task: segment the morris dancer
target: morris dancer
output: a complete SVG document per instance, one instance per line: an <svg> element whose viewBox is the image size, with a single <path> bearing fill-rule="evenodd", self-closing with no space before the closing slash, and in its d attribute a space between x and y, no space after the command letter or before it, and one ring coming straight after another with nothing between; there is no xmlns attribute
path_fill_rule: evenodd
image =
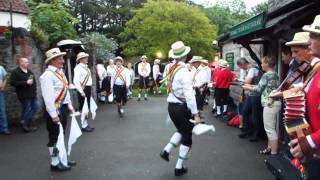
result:
<svg viewBox="0 0 320 180"><path fill-rule="evenodd" d="M159 83L161 74L160 69L160 61L161 63L160 59L155 59L153 67L152 66L153 72L152 70L153 74L153 79L154 83L152 84L154 84L153 88L157 88L154 90L154 94L159 93L157 94L161 94L161 90L159 88Z"/></svg>
<svg viewBox="0 0 320 180"><path fill-rule="evenodd" d="M207 75L208 75L206 70L202 65L203 61L202 57L198 56L194 56L190 61L191 66L193 67L191 72L192 76L192 86L195 92L195 94L198 110L201 117L201 111L203 111L204 102L206 94L206 86L208 79Z"/></svg>
<svg viewBox="0 0 320 180"><path fill-rule="evenodd" d="M44 102L46 109L45 116L46 120L46 124L49 135L49 141L47 145L48 146L51 159L51 171L65 171L70 170L72 166L76 165L76 162L72 161L68 161L68 166L63 165L61 161L58 156L59 152L56 146L59 134L59 122L62 125L64 130L66 129L68 115L70 110L74 114L74 109L72 105L68 88L68 82L62 70L64 63L63 57L66 53L61 51L57 48L53 48L46 52L46 57L45 64L48 66L44 73L41 75L40 80L41 89Z"/></svg>
<svg viewBox="0 0 320 180"><path fill-rule="evenodd" d="M74 71L74 77L73 82L76 88L78 93L79 107L80 111L83 108L85 100L86 97L87 99L87 104L90 111L91 102L92 80L91 72L89 68L88 67L88 60L89 54L83 52L79 52L77 56L76 62L79 63L75 66ZM95 129L91 127L90 128L88 121L88 120L92 120L92 114L93 113L89 112L85 120L81 121L81 123L82 131L87 132L91 132Z"/></svg>
<svg viewBox="0 0 320 180"><path fill-rule="evenodd" d="M147 61L147 55L146 57L145 55L141 57L141 61L138 65L138 72L140 76L139 88L138 101L142 100L141 99L141 91L144 90L144 99L147 100L147 92L149 80L149 76L151 72L151 67L149 63Z"/></svg>
<svg viewBox="0 0 320 180"><path fill-rule="evenodd" d="M115 70L116 74L115 75L113 83L112 81L113 87L113 93L114 93L117 106L117 109L120 117L122 118L124 113L124 111L122 107L123 106L126 104L127 100L127 92L129 88L131 79L130 76L128 69L124 67L123 66L124 61L122 57L119 56L115 58L116 67Z"/></svg>
<svg viewBox="0 0 320 180"><path fill-rule="evenodd" d="M185 62L187 58L187 54L190 52L191 48L187 46L185 46L183 42L179 41L172 44L169 56L176 59L176 64L172 67L173 69L169 75L168 81L169 95L167 99L168 103L169 103L168 107L169 115L174 124L177 129L177 131L171 138L169 142L161 152L160 155L164 160L169 161L169 154L173 147L180 145L179 156L176 164L175 171L175 176L180 176L186 173L187 169L183 166L183 162L188 159L188 154L191 148L192 142L192 132L194 124L189 121L193 116L197 125L200 121L199 113L197 107L195 96L193 92L192 85L192 78L191 74L187 68Z"/></svg>

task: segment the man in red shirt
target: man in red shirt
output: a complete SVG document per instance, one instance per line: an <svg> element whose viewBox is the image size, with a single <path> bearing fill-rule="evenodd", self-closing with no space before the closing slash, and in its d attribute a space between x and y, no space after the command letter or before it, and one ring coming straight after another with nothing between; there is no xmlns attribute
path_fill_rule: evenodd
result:
<svg viewBox="0 0 320 180"><path fill-rule="evenodd" d="M218 65L220 66L214 70L214 73L212 77L212 80L215 86L215 99L217 106L217 113L216 115L217 117L223 115L223 113L226 113L228 105L228 100L230 83L236 79L236 78L235 74L228 69L229 67L229 65L227 61L223 60L219 60ZM223 107L223 112L221 112L221 107Z"/></svg>

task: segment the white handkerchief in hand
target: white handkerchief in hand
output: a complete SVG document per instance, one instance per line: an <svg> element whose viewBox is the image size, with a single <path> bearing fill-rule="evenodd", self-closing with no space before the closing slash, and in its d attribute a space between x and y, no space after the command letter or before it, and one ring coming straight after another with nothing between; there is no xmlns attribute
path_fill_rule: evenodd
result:
<svg viewBox="0 0 320 180"><path fill-rule="evenodd" d="M63 128L61 123L59 121L59 133L57 142L56 146L59 152L58 156L60 161L63 165L68 166L67 154L65 146L64 137L64 133Z"/></svg>
<svg viewBox="0 0 320 180"><path fill-rule="evenodd" d="M111 102L109 103L113 102L114 99L113 94L112 92L108 97L108 102Z"/></svg>
<svg viewBox="0 0 320 180"><path fill-rule="evenodd" d="M92 115L92 120L94 120L96 116L96 111L98 107L93 98L91 96L90 101L90 111Z"/></svg>
<svg viewBox="0 0 320 180"><path fill-rule="evenodd" d="M82 134L81 130L75 117L76 116L72 116L70 131L70 134L68 142L68 154L70 157L72 146Z"/></svg>
<svg viewBox="0 0 320 180"><path fill-rule="evenodd" d="M81 121L83 122L86 118L87 114L88 116L89 110L87 100L87 99L86 97L82 108L81 115Z"/></svg>
<svg viewBox="0 0 320 180"><path fill-rule="evenodd" d="M215 127L213 125L199 124L194 127L192 132L196 135L201 135L210 131L215 132Z"/></svg>

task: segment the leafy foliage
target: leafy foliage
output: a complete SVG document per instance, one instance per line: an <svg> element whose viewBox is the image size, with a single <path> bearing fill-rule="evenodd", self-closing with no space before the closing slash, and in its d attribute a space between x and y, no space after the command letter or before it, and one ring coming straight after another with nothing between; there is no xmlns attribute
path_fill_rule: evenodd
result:
<svg viewBox="0 0 320 180"><path fill-rule="evenodd" d="M96 58L101 59L109 59L115 56L115 52L118 48L118 45L114 39L107 39L105 35L97 33L98 32L94 32L92 33L86 34L82 40L82 41L86 46L87 48L95 51Z"/></svg>
<svg viewBox="0 0 320 180"><path fill-rule="evenodd" d="M212 58L213 51L211 48L211 41L216 38L217 29L215 25L212 25L207 17L198 8L188 5L183 2L177 2L170 0L161 0L157 2L150 0L140 9L135 11L135 15L131 20L127 22L124 32L120 34L122 53L125 55L130 57L145 54L150 57L156 57L156 54L160 52L166 56L172 43L178 40L182 40L187 45L191 46L193 55L200 55L208 58Z"/></svg>
<svg viewBox="0 0 320 180"><path fill-rule="evenodd" d="M50 47L56 43L61 40L66 39L77 39L78 37L77 33L75 30L74 26L78 21L67 11L63 5L63 3L58 0L53 0L49 3L42 2L30 0L26 1L31 9L30 17L31 21L31 33L36 39L40 44L47 43Z"/></svg>

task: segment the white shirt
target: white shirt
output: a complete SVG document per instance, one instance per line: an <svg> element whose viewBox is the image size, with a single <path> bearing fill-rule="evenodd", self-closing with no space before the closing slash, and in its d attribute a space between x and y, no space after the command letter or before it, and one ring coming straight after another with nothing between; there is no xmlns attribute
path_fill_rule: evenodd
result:
<svg viewBox="0 0 320 180"><path fill-rule="evenodd" d="M108 65L107 68L107 76L109 76L114 77L115 73L115 65Z"/></svg>
<svg viewBox="0 0 320 180"><path fill-rule="evenodd" d="M138 71L139 75L145 77L149 76L151 72L151 68L150 64L146 62L147 63L141 62L138 64Z"/></svg>
<svg viewBox="0 0 320 180"><path fill-rule="evenodd" d="M130 77L130 85L133 85L134 83L135 75L135 71L132 69L128 69Z"/></svg>
<svg viewBox="0 0 320 180"><path fill-rule="evenodd" d="M210 83L211 81L211 76L212 72L210 68L208 66L204 65L202 65L205 70L206 70L207 76L207 82L205 83Z"/></svg>
<svg viewBox="0 0 320 180"><path fill-rule="evenodd" d="M103 64L97 64L96 67L98 76L100 81L102 81L107 75L107 71L104 66Z"/></svg>
<svg viewBox="0 0 320 180"><path fill-rule="evenodd" d="M188 107L189 110L190 108L191 113L194 114L198 113L198 111L195 97L192 86L192 78L191 73L183 62L179 62L179 64L183 65L185 67L176 72L174 76L172 84L172 90L177 97L185 99ZM167 99L167 102L172 103L183 103L170 92Z"/></svg>
<svg viewBox="0 0 320 180"><path fill-rule="evenodd" d="M175 63L170 63L166 65L164 70L163 77L166 77L169 73L170 69L174 64Z"/></svg>
<svg viewBox="0 0 320 180"><path fill-rule="evenodd" d="M119 86L126 85L128 89L128 87L129 87L131 83L130 74L128 69L122 66L120 68L116 67L115 70L116 73L114 78L113 79L111 83L117 85L121 85ZM117 73L119 72L120 74L118 75Z"/></svg>
<svg viewBox="0 0 320 180"><path fill-rule="evenodd" d="M84 93L83 88L81 84L84 83L85 80L88 75L89 77L89 78L84 86L92 86L92 78L90 68L89 70L88 65L81 63L78 63L74 69L74 75L73 82L76 88L79 93Z"/></svg>
<svg viewBox="0 0 320 180"><path fill-rule="evenodd" d="M62 70L58 70L56 67L49 65L45 72L40 76L40 85L42 93L42 94L46 108L46 110L52 118L57 117L58 115L58 111L55 106L55 101L59 95L64 85L61 81L54 73L54 72L58 72L67 80ZM72 103L70 97L69 90L68 90L65 98L64 99L62 104L70 104Z"/></svg>
<svg viewBox="0 0 320 180"><path fill-rule="evenodd" d="M158 64L154 64L152 68L153 68L153 79L156 80L157 80L158 76L161 75L160 70L160 66Z"/></svg>
<svg viewBox="0 0 320 180"><path fill-rule="evenodd" d="M192 68L191 72L192 78L192 85L194 88L198 87L198 88L205 84L206 82L207 84L208 78L208 74L205 68L200 65L198 68Z"/></svg>

